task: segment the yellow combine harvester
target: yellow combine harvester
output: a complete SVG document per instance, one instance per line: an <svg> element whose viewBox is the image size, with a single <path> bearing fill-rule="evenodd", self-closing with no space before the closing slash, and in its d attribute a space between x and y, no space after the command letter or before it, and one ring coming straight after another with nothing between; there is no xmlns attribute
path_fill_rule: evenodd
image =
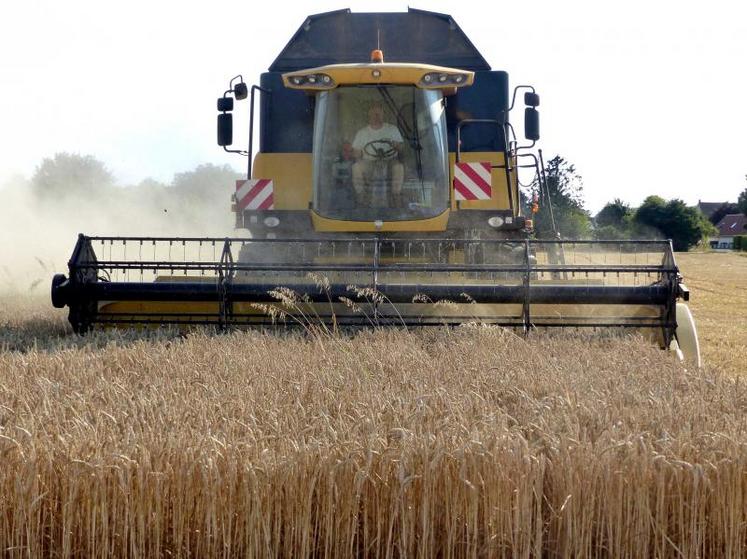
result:
<svg viewBox="0 0 747 559"><path fill-rule="evenodd" d="M507 73L492 69L450 16L410 9L407 13L357 14L344 10L309 17L259 82L249 88L238 75L218 103L218 144L248 157L247 179L237 182L233 204L239 233L236 238L80 237L69 264L69 276L56 275L51 294L55 307L69 306L73 329L83 333L96 324L214 324L219 326L268 324L278 319L353 324L457 324L472 320L526 329L538 327L632 328L650 332L663 347L678 347L699 361L696 333L686 306L678 301L688 299L669 242L532 240L532 222L521 213L518 171L533 168L540 188L545 188L542 161L531 151L539 137L539 97L530 85L509 89ZM249 151L232 150L234 100L250 98ZM520 91L524 93L524 140L519 140L509 119ZM260 149L253 159L255 93L259 97Z"/></svg>

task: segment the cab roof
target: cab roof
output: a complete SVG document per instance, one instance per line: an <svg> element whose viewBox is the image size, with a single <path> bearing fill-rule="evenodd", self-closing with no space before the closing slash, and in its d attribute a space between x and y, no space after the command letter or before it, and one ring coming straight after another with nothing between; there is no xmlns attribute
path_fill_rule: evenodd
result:
<svg viewBox="0 0 747 559"><path fill-rule="evenodd" d="M477 71L491 70L490 66L450 15L409 8L407 12L391 13L353 13L348 9L334 11L312 15L307 18L269 68L270 72L292 72L310 68L335 64L361 63L369 61L371 50L380 47L387 62L418 63Z"/></svg>

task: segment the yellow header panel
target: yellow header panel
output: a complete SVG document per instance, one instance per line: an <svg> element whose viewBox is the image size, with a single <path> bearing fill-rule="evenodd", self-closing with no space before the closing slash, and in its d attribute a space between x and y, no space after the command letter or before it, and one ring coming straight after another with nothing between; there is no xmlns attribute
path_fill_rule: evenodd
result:
<svg viewBox="0 0 747 559"><path fill-rule="evenodd" d="M252 170L252 178L265 178L273 180L274 188L273 194L275 208L279 210L306 210L312 197L312 157L310 153L260 153L256 154Z"/></svg>
<svg viewBox="0 0 747 559"><path fill-rule="evenodd" d="M253 178L268 178L274 181L275 208L279 210L307 210L312 197L312 158L310 153L258 153L255 157L252 172ZM509 209L508 192L505 169L493 169L491 175L492 180L491 199L455 202L453 192L453 175L455 155L452 151L449 156L450 188L451 211L477 209ZM442 231L446 229L447 213L432 219L409 222L385 222L383 231L407 231L411 230L434 231ZM315 224L325 231L376 231L372 222L361 222L330 220L312 213ZM502 152L462 152L462 161L473 162L489 162L494 165L503 165L505 161ZM511 175L511 186L514 205L519 198L518 186L514 170ZM516 160L511 162L515 169Z"/></svg>
<svg viewBox="0 0 747 559"><path fill-rule="evenodd" d="M326 218L311 210L311 216L314 230L320 232L367 232L371 233L380 232L429 232L446 231L449 214L448 208L441 214L433 218L417 220L391 221L376 223L372 221L346 221Z"/></svg>
<svg viewBox="0 0 747 559"><path fill-rule="evenodd" d="M393 84L412 85L425 89L453 90L455 88L472 85L474 81L474 72L452 68L423 64L395 63L365 63L361 64L343 64L331 65L283 74L284 85L289 88L310 91L328 90L344 85Z"/></svg>

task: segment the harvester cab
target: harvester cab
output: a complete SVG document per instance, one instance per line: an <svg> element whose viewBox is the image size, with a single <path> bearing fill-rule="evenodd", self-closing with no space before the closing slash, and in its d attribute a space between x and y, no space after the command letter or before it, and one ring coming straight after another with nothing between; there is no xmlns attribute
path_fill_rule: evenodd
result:
<svg viewBox="0 0 747 559"><path fill-rule="evenodd" d="M282 75L283 87L300 91L313 98L314 114L312 143L309 156L311 173L288 182L266 153L258 154L257 159L273 177L273 187L265 192L289 197L285 189L299 189L299 184L311 182L309 222L305 206L300 217L311 230L319 232L357 232L427 230L445 230L450 201L449 153L447 147L446 96L472 84L475 73L425 64L384 63L382 51L374 50L371 63L330 65ZM238 189L235 209L239 214L237 223L255 233L252 209L270 210L269 203L256 202L265 194ZM219 117L219 145L231 139L230 123L223 112ZM421 222L441 217L438 221ZM273 90L263 89L270 96Z"/></svg>
<svg viewBox="0 0 747 559"><path fill-rule="evenodd" d="M507 72L493 70L450 16L412 9L405 13L358 14L343 10L310 16L254 86L237 76L218 100L218 144L228 151L247 156L247 177L237 182L232 205L238 234L233 238L133 238L80 236L70 262L70 277L57 275L52 283L55 306L70 306L70 321L78 332L98 324L213 324L221 326L313 321L334 324L455 324L477 321L519 328L552 327L635 329L650 333L662 347L678 348L699 361L694 325L682 300L687 298L669 242L621 241L600 242L532 239L532 220L522 213L519 172L533 172L536 191L546 193L541 153L532 150L539 137L539 96L532 86L510 88ZM247 149L233 149L233 110L248 98L249 142ZM524 101L523 138L519 139L510 120L522 92ZM260 147L253 153L256 119Z"/></svg>

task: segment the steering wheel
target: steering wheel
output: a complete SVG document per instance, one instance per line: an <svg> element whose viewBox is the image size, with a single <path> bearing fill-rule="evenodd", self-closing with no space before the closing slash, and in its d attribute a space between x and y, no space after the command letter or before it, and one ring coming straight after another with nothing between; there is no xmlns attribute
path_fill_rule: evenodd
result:
<svg viewBox="0 0 747 559"><path fill-rule="evenodd" d="M384 139L367 142L363 148L363 153L372 158L379 160L385 160L390 159L396 156L398 152L393 141Z"/></svg>

